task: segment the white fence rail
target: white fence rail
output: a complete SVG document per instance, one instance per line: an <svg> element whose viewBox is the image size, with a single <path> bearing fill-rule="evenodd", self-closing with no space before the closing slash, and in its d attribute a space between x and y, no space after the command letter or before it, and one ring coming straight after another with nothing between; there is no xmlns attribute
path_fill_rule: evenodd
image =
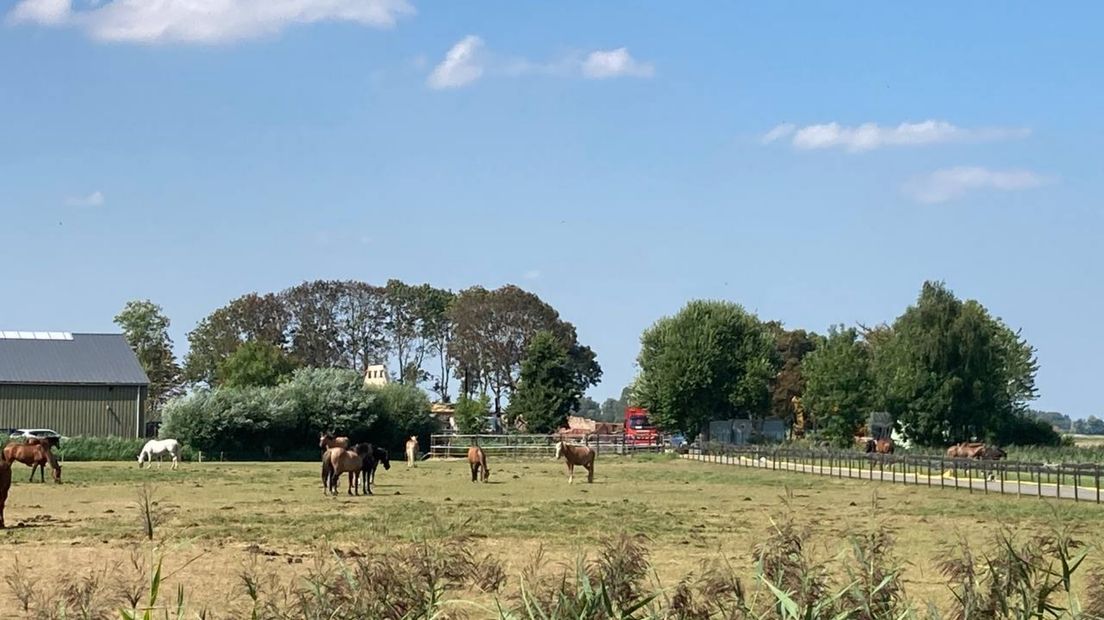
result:
<svg viewBox="0 0 1104 620"><path fill-rule="evenodd" d="M479 445L489 457L512 458L552 458L555 453L555 445L561 438L559 434L546 435L524 434L482 434L476 435L442 434L432 435L429 456L433 458L464 458L469 447ZM563 439L568 442L587 445L595 449L596 453L619 454L642 452L658 452L663 450L663 442L646 445L627 441L623 435L609 435L592 434L584 436L564 435Z"/></svg>

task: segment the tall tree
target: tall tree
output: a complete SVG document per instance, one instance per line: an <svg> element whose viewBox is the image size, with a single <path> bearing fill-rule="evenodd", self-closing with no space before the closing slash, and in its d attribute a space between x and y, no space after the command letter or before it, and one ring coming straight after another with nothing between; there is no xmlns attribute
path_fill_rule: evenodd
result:
<svg viewBox="0 0 1104 620"><path fill-rule="evenodd" d="M635 384L634 394L649 410L651 419L662 428L694 435L711 420L742 416L761 417L768 411L771 379L774 375L774 341L766 327L752 314L730 301L691 301L675 316L662 318L644 332L638 361L641 371Z"/></svg>
<svg viewBox="0 0 1104 620"><path fill-rule="evenodd" d="M782 419L789 425L793 424L796 417L794 398L801 397L805 389L805 379L801 362L816 348L816 336L801 329L795 330L787 330L777 321L766 323L775 339L776 362L778 371L772 382L770 411L772 416Z"/></svg>
<svg viewBox="0 0 1104 620"><path fill-rule="evenodd" d="M281 347L285 345L290 319L290 314L282 297L275 294L260 295L252 293L233 300L226 306L218 309L202 320L188 335L190 346L184 365L184 378L193 383L217 384L217 375L220 364L246 341L266 342Z"/></svg>
<svg viewBox="0 0 1104 620"><path fill-rule="evenodd" d="M363 282L355 281L340 282L341 292L338 300L336 330L343 355L343 361L340 365L363 373L369 365L386 363L389 349L385 327L387 313L383 289Z"/></svg>
<svg viewBox="0 0 1104 620"><path fill-rule="evenodd" d="M148 401L155 412L171 397L179 392L181 385L181 370L176 361L172 348L172 340L168 333L170 321L160 306L148 300L135 300L127 303L113 321L121 328L128 343L134 351L150 381Z"/></svg>
<svg viewBox="0 0 1104 620"><path fill-rule="evenodd" d="M947 442L992 438L1004 426L1020 420L1035 392L1034 377L1037 366L1034 351L1021 336L990 315L980 303L972 300L963 302L941 283L925 282L916 304L910 307L894 322L892 335L876 352L876 374L880 399L895 418L909 438L922 445L942 445Z"/></svg>
<svg viewBox="0 0 1104 620"><path fill-rule="evenodd" d="M522 366L518 387L511 397L508 413L512 417L522 416L531 432L549 433L565 426L568 414L577 406L581 395L572 361L567 349L555 335L542 331L534 336L527 350Z"/></svg>
<svg viewBox="0 0 1104 620"><path fill-rule="evenodd" d="M451 374L451 367L449 355L449 347L452 337L452 324L449 318L449 309L455 297L451 290L428 288L423 301L422 310L422 330L429 349L436 357L436 369L431 375L434 382L432 388L442 403L450 401L449 385Z"/></svg>
<svg viewBox="0 0 1104 620"><path fill-rule="evenodd" d="M512 285L490 291L476 286L460 292L448 309L453 331L449 350L464 392L473 393L477 390L489 390L493 397L495 411L501 411L502 399L517 387L523 359L530 344L538 332L548 332L564 346L571 363L570 370L581 391L597 383L601 375L601 369L592 350L578 343L574 325L562 320L554 309L535 295Z"/></svg>
<svg viewBox="0 0 1104 620"><path fill-rule="evenodd" d="M859 337L857 329L840 327L831 327L828 335L821 344L804 359L803 371L806 384L802 401L808 415L812 417L823 436L838 446L849 446L854 435L873 408L874 396L874 383L870 348Z"/></svg>

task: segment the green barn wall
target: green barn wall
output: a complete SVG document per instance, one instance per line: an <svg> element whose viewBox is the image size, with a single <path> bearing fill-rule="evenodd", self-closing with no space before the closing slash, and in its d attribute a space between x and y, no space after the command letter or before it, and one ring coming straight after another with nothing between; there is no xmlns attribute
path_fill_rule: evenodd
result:
<svg viewBox="0 0 1104 620"><path fill-rule="evenodd" d="M0 384L0 428L50 428L66 436L110 436L135 437L144 432L145 422L146 388L137 386L49 385L28 385Z"/></svg>

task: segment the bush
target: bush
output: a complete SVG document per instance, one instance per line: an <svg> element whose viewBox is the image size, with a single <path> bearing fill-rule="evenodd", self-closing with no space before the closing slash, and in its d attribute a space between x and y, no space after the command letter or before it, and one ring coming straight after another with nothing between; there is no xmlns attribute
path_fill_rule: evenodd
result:
<svg viewBox="0 0 1104 620"><path fill-rule="evenodd" d="M141 449L147 440L140 438L102 437L70 437L63 439L55 453L61 461L115 461L136 460Z"/></svg>
<svg viewBox="0 0 1104 620"><path fill-rule="evenodd" d="M458 430L462 434L479 434L483 432L486 425L490 404L488 396L484 394L478 400L470 398L466 395L462 396L456 404L454 414Z"/></svg>
<svg viewBox="0 0 1104 620"><path fill-rule="evenodd" d="M406 436L432 432L434 425L426 395L413 386L391 385L378 389L366 389L358 372L339 369L304 369L297 371L287 383L269 387L225 387L200 391L169 402L164 409L161 436L175 438L195 449L239 460L263 458L318 458L317 438L321 431L347 435L355 441L368 441L397 450Z"/></svg>

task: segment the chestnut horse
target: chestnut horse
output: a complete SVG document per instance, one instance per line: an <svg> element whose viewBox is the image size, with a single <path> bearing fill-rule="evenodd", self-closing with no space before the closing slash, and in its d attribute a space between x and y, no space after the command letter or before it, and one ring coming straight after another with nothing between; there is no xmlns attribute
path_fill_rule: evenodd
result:
<svg viewBox="0 0 1104 620"><path fill-rule="evenodd" d="M982 443L970 443L964 442L952 446L947 449L946 457L956 459L991 460L999 460L1006 457L1007 453L998 447L992 446Z"/></svg>
<svg viewBox="0 0 1104 620"><path fill-rule="evenodd" d="M471 471L471 481L476 482L478 478L481 482L486 483L489 476L489 469L487 466L487 457L483 450L477 446L471 446L468 451L467 458Z"/></svg>
<svg viewBox="0 0 1104 620"><path fill-rule="evenodd" d="M4 509L11 484L11 463L4 459L0 459L0 529L5 528L4 517Z"/></svg>
<svg viewBox="0 0 1104 620"><path fill-rule="evenodd" d="M565 460L566 465L569 478L569 484L573 483L573 473L575 465L580 465L586 469L588 473L587 482L592 484L594 475L594 468L595 452L587 446L570 444L565 443L562 439L556 445L556 452L555 457L557 460L562 456Z"/></svg>
<svg viewBox="0 0 1104 620"><path fill-rule="evenodd" d="M37 468L40 474L40 481L44 482L44 471L47 464L51 465L53 478L56 484L61 482L61 467L49 447L49 443L10 443L3 447L3 460L10 464L17 461L32 467L30 481L33 482L33 476Z"/></svg>
<svg viewBox="0 0 1104 620"><path fill-rule="evenodd" d="M335 447L346 448L350 446L349 438L344 436L335 436L331 433L321 433L320 436L319 447L325 451Z"/></svg>

